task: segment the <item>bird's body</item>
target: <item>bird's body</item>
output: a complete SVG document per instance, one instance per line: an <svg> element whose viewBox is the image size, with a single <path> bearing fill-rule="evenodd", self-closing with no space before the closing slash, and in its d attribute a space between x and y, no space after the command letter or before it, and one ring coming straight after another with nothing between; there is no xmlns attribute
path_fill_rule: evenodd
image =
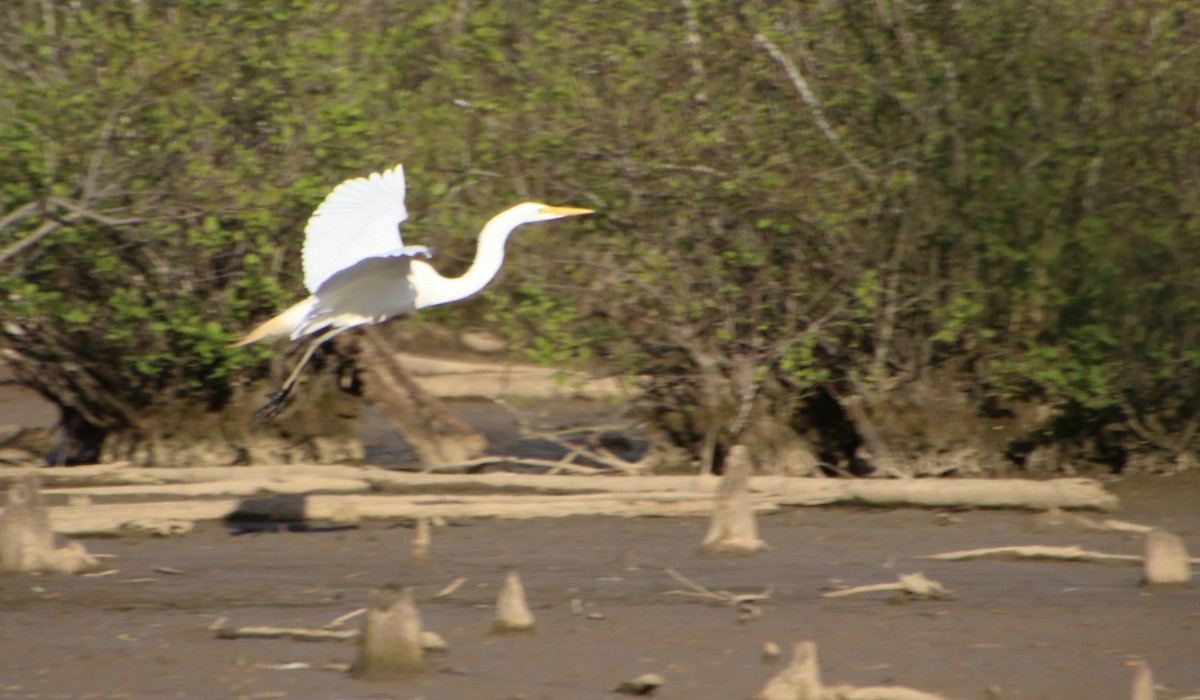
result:
<svg viewBox="0 0 1200 700"><path fill-rule="evenodd" d="M346 329L374 324L420 309L464 299L483 289L497 274L503 262L505 241L514 229L523 224L588 213L590 210L528 202L516 205L491 219L480 232L474 262L461 277L444 278L426 261L431 255L425 246L403 246L398 227L407 217L403 168L399 165L391 170L343 182L326 197L307 223L303 259L305 283L311 295L264 323L234 343L236 347L268 338L287 336L294 340L320 332L273 402L281 405L316 347Z"/></svg>

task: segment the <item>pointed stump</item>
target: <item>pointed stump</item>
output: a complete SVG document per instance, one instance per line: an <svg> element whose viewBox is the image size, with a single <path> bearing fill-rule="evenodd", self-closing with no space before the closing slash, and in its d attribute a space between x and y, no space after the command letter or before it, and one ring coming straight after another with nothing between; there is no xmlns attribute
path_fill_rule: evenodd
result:
<svg viewBox="0 0 1200 700"><path fill-rule="evenodd" d="M381 588L372 590L369 597L369 607L360 639L358 655L351 668L351 675L368 678L388 677L423 671L426 667L423 650L423 637L422 622L414 601L412 589L388 585Z"/></svg>
<svg viewBox="0 0 1200 700"><path fill-rule="evenodd" d="M528 605L523 585L518 574L514 569L507 572L505 584L498 596L495 611L495 619L491 630L496 633L525 632L533 631L535 624L535 619Z"/></svg>
<svg viewBox="0 0 1200 700"><path fill-rule="evenodd" d="M725 471L718 490L708 532L701 546L701 553L708 555L750 555L766 549L766 544L759 538L756 520L750 501L749 484L752 468L749 452L745 446L737 445L730 450L725 463Z"/></svg>

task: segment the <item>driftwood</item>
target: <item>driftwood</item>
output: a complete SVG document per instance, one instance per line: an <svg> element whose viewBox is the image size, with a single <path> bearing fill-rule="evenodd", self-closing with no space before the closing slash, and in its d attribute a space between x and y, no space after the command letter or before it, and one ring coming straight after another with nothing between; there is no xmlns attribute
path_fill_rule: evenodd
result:
<svg viewBox="0 0 1200 700"><path fill-rule="evenodd" d="M353 523L359 519L479 517L522 518L580 515L639 516L704 516L712 513L712 499L720 480L712 476L576 476L500 473L478 474L441 474L398 472L375 467L306 465L238 467L146 468L107 466L32 469L0 466L0 484L34 473L56 488L46 492L49 503L65 500L76 505L55 505L47 509L54 531L69 534L116 532L138 520L160 535L186 532L186 523L242 516L286 520L311 519ZM910 505L925 507L1110 508L1117 501L1093 480L1014 481L973 479L953 480L854 480L771 476L749 478L745 498L753 512L762 513L785 507L843 503L887 506ZM434 490L497 492L484 495L427 495ZM395 494L420 489L424 495Z"/></svg>
<svg viewBox="0 0 1200 700"><path fill-rule="evenodd" d="M762 612L756 603L769 599L774 591L770 587L759 593L736 594L725 590L713 591L692 581L672 568L667 568L665 572L687 588L682 590L670 590L665 594L689 596L702 599L721 605L735 606L739 613L739 620L753 619L761 616Z"/></svg>
<svg viewBox="0 0 1200 700"><path fill-rule="evenodd" d="M434 474L390 471L376 467L339 465L293 465L234 467L138 468L123 464L60 468L0 467L0 484L27 474L37 474L47 486L121 485L186 483L255 480L260 488L269 488L273 481L286 487L290 480L305 477L364 482L378 490L413 488L529 489L545 492L606 492L610 493L661 492L699 492L712 495L720 480L712 476L574 476L502 473L472 474ZM1069 478L1041 481L990 479L935 479L883 480L831 479L779 476L751 477L749 487L751 493L776 499L781 505L798 506L844 503L885 506L960 507L1043 509L1049 508L1111 510L1119 504L1095 479ZM92 493L84 488L74 493Z"/></svg>
<svg viewBox="0 0 1200 700"><path fill-rule="evenodd" d="M520 519L596 515L624 517L655 516L705 516L711 511L711 496L704 494L663 494L645 493L620 495L600 494L569 494L549 499L544 496L518 495L451 496L337 495L283 496L243 500L230 499L66 506L49 508L50 523L56 532L70 534L120 532L129 521L168 517L177 520L221 520L245 518L291 521L315 520L353 523L357 519L486 518ZM766 502L755 506L765 510L775 509L773 504Z"/></svg>
<svg viewBox="0 0 1200 700"><path fill-rule="evenodd" d="M665 683L664 677L659 674L651 673L647 673L622 682L613 689L613 692L629 695L640 696L646 696L651 694Z"/></svg>
<svg viewBox="0 0 1200 700"><path fill-rule="evenodd" d="M1114 554L1085 550L1078 546L1062 546L1028 545L1026 546L1011 546L966 550L930 555L920 558L948 561L955 561L982 558L1019 559L1035 559L1096 562L1115 562L1139 565L1143 560L1143 556ZM1189 559L1190 563L1200 563L1200 559Z"/></svg>
<svg viewBox="0 0 1200 700"><path fill-rule="evenodd" d="M361 635L361 630L350 630L319 628L297 628L266 626L248 626L244 627L216 627L216 636L221 639L290 639L298 641L345 641L358 639ZM420 637L422 650L427 651L447 651L447 644L442 636L434 632L423 630ZM366 612L365 608L360 612Z"/></svg>
<svg viewBox="0 0 1200 700"><path fill-rule="evenodd" d="M235 639L248 638L271 639L287 638L302 641L343 641L357 638L361 632L357 630L334 630L315 628L293 628L266 626L249 626L233 628L221 627L216 630L216 637L223 639Z"/></svg>
<svg viewBox="0 0 1200 700"><path fill-rule="evenodd" d="M920 573L898 575L898 582L879 584L867 585L827 592L822 595L826 598L839 598L863 593L885 591L899 591L916 598L939 599L946 598L950 595L943 586L936 581L929 579Z"/></svg>
<svg viewBox="0 0 1200 700"><path fill-rule="evenodd" d="M1115 519L1106 519L1099 521L1079 513L1067 512L1056 506L1034 516L1033 526L1035 530L1040 531L1056 529L1069 529L1087 531L1103 531L1141 533L1149 533L1154 527Z"/></svg>

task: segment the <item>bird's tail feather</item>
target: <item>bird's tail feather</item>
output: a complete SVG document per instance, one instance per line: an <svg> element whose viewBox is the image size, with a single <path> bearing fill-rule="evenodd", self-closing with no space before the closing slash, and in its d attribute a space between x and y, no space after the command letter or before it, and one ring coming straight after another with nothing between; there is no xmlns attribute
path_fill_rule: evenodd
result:
<svg viewBox="0 0 1200 700"><path fill-rule="evenodd" d="M296 335L305 323L315 300L313 297L308 297L261 324L244 336L230 344L230 347L240 347L267 338L272 338L287 335Z"/></svg>

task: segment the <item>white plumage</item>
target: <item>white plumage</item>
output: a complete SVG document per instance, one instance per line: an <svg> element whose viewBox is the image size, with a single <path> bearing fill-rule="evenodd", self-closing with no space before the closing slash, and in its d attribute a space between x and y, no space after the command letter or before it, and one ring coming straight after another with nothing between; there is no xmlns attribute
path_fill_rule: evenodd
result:
<svg viewBox="0 0 1200 700"><path fill-rule="evenodd" d="M329 328L313 341L279 392L266 407L281 408L300 373L317 346L348 328L378 323L418 309L462 299L481 290L497 274L503 262L505 241L517 225L589 213L588 209L551 206L533 202L521 203L492 218L481 230L473 264L462 277L445 278L420 257L431 257L426 246L404 246L398 227L406 219L404 167L397 165L394 169L346 181L335 187L311 216L306 227L302 259L305 286L312 295L262 324L232 345L239 346L267 338L287 335L294 340Z"/></svg>

